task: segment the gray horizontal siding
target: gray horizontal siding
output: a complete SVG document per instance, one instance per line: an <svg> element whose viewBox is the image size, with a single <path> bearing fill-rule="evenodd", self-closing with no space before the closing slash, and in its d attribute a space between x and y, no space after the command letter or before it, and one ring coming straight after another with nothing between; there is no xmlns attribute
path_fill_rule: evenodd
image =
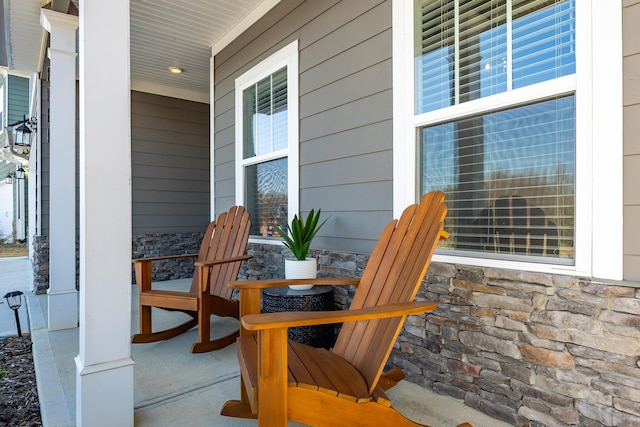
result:
<svg viewBox="0 0 640 427"><path fill-rule="evenodd" d="M49 130L50 126L49 122L50 92L50 85L49 81L43 79L41 89L41 107L39 127L39 131L41 131L41 145L39 169L40 171L39 180L36 184L40 192L37 200L39 209L36 209L35 216L40 215L40 230L36 230L36 234L44 236L49 236L50 208L50 157ZM48 66L48 59L47 58L45 64L45 70ZM78 220L75 225L78 226L79 222ZM43 73L44 76L49 73Z"/></svg>
<svg viewBox="0 0 640 427"><path fill-rule="evenodd" d="M305 212L313 208L320 208L331 218L313 243L317 248L364 252L371 250L382 228L392 218L392 126L391 1L370 0L352 1L285 0L215 57L215 198L217 211L225 211L234 201L235 182L234 175L234 82L237 77L293 40L299 40L300 93L299 104L300 123L300 211Z"/></svg>
<svg viewBox="0 0 640 427"><path fill-rule="evenodd" d="M132 217L133 235L167 233L198 232L204 230L210 219L209 140L209 105L139 92L132 92L131 116L132 150Z"/></svg>
<svg viewBox="0 0 640 427"><path fill-rule="evenodd" d="M131 92L132 223L134 235L201 232L205 229L210 219L209 136L209 105L205 104L139 92ZM42 235L49 235L49 157L50 145L43 139L41 172L42 205ZM43 83L43 124L49 125L46 119L49 102L46 98L47 81Z"/></svg>
<svg viewBox="0 0 640 427"><path fill-rule="evenodd" d="M303 147L304 141L318 138L336 133L343 132L360 127L374 124L381 121L390 121L392 97L391 90L375 94L368 97L359 99L349 103L340 105L317 114L311 117L300 119L300 140ZM366 144L366 141L344 141L347 143Z"/></svg>

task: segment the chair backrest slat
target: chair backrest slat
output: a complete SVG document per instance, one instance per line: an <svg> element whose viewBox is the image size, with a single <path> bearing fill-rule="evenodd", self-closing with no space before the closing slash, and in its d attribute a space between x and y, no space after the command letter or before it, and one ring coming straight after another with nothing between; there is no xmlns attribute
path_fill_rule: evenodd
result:
<svg viewBox="0 0 640 427"><path fill-rule="evenodd" d="M210 223L205 233L198 257L198 261L205 261L220 260L245 255L251 223L248 212L241 206L232 206L230 210L219 215L217 220ZM219 264L210 268L210 293L227 299L231 297L232 290L225 285L237 277L241 264L240 262ZM198 288L198 273L196 269L191 286L191 292L196 292Z"/></svg>
<svg viewBox="0 0 640 427"><path fill-rule="evenodd" d="M437 244L443 233L444 220L447 210L442 192L432 192L425 195L419 205L412 205L405 209L400 219L390 222L384 230L370 257L361 279L350 308L356 309L392 303L413 301L417 293ZM404 317L345 323L342 327L333 351L345 358L363 374L372 393L375 387L404 321Z"/></svg>

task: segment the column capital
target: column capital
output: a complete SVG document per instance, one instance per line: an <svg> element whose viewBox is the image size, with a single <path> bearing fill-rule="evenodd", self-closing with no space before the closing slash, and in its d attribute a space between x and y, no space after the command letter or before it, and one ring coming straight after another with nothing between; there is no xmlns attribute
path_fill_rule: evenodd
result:
<svg viewBox="0 0 640 427"><path fill-rule="evenodd" d="M59 27L67 29L74 30L78 29L79 24L79 20L78 16L68 14L55 11L48 9L42 8L40 16L40 22L43 27L50 33L51 33L53 27Z"/></svg>
<svg viewBox="0 0 640 427"><path fill-rule="evenodd" d="M77 53L58 49L48 48L47 52L48 54L48 58L50 59L55 55L66 56L72 58L76 59L75 58L77 55Z"/></svg>

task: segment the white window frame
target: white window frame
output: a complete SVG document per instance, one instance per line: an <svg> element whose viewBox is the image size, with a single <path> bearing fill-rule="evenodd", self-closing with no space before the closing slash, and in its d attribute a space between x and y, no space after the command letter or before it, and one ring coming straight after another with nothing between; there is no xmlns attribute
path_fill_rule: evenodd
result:
<svg viewBox="0 0 640 427"><path fill-rule="evenodd" d="M576 147L575 264L571 266L436 254L433 261L481 266L596 277L621 281L623 272L622 217L622 182L623 139L622 132L622 3L608 0L576 0L576 74L549 82L545 82L420 115L414 115L413 1L393 0L393 129L394 217L398 217L405 206L416 202L419 193L417 158L418 152L417 132L419 127L460 117L515 103L530 102L550 95L576 92Z"/></svg>
<svg viewBox="0 0 640 427"><path fill-rule="evenodd" d="M5 110L5 95L7 78L5 74L5 84L1 87L0 88L0 135L2 135L5 130L6 117Z"/></svg>
<svg viewBox="0 0 640 427"><path fill-rule="evenodd" d="M236 204L243 205L245 201L245 167L284 157L287 156L288 178L288 216L289 222L298 213L299 205L299 110L298 106L299 90L298 41L296 40L278 51L235 79L235 190ZM243 90L286 66L287 68L287 111L288 127L287 134L288 144L287 148L247 159L243 159L243 110L242 106L243 98ZM281 244L280 239L273 239L252 235L248 241L256 243L264 243Z"/></svg>

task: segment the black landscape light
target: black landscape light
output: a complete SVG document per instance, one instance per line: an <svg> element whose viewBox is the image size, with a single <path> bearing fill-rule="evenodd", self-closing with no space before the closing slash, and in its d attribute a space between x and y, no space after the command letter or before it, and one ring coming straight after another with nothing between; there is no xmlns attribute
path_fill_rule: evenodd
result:
<svg viewBox="0 0 640 427"><path fill-rule="evenodd" d="M14 310L15 318L17 327L18 337L22 337L20 322L19 317L18 310L21 306L22 302L22 298L23 292L19 291L12 291L14 292L9 292L3 297L6 299L10 309Z"/></svg>

